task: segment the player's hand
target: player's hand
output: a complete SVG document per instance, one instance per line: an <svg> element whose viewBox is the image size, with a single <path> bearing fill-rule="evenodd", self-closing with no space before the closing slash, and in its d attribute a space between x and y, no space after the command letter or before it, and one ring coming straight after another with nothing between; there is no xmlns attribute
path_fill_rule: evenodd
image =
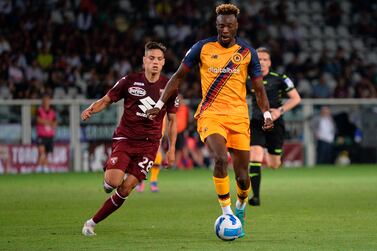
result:
<svg viewBox="0 0 377 251"><path fill-rule="evenodd" d="M175 148L173 147L169 147L169 149L166 153L166 159L168 167L170 167L174 165L175 161Z"/></svg>
<svg viewBox="0 0 377 251"><path fill-rule="evenodd" d="M82 112L81 117L82 120L85 121L91 117L93 108L90 107L86 109Z"/></svg>
<svg viewBox="0 0 377 251"><path fill-rule="evenodd" d="M148 119L152 120L157 116L160 111L160 109L156 107L153 108L148 110L147 109L146 114Z"/></svg>
<svg viewBox="0 0 377 251"><path fill-rule="evenodd" d="M272 130L274 127L273 120L269 118L266 118L264 121L264 125L262 127L263 130L268 131Z"/></svg>
<svg viewBox="0 0 377 251"><path fill-rule="evenodd" d="M279 109L271 108L270 111L272 118L273 121L277 120L281 115L281 113Z"/></svg>

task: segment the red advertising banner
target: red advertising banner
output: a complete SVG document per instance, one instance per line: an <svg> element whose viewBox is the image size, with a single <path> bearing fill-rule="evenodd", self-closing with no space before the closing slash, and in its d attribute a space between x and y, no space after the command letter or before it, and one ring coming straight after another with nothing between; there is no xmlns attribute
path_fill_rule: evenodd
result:
<svg viewBox="0 0 377 251"><path fill-rule="evenodd" d="M36 145L0 145L0 173L30 173L39 171L37 169L38 153L38 149ZM69 144L55 144L53 152L48 154L48 165L47 170L42 170L45 172L67 172L69 169Z"/></svg>
<svg viewBox="0 0 377 251"><path fill-rule="evenodd" d="M304 148L302 143L298 142L286 142L288 143L284 143L283 150L283 165L287 167L299 167L304 165Z"/></svg>

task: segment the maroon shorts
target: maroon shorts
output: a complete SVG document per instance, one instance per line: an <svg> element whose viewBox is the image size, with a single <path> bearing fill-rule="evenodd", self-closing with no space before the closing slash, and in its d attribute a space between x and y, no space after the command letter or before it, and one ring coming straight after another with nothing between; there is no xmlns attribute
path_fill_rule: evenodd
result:
<svg viewBox="0 0 377 251"><path fill-rule="evenodd" d="M130 141L126 139L120 140L113 140L112 147L112 152L105 165L105 170L112 169L118 169L122 170L126 173L131 174L137 178L140 181L147 179L147 175L154 162L159 146L160 142L140 141Z"/></svg>

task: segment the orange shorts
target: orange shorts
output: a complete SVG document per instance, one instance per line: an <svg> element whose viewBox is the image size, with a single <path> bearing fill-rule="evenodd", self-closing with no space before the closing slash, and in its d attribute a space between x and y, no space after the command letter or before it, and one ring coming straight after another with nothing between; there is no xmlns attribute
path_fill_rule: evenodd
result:
<svg viewBox="0 0 377 251"><path fill-rule="evenodd" d="M197 129L201 139L204 143L208 136L216 133L222 135L226 140L226 146L233 149L249 151L250 147L250 137L249 118L231 118L227 116L218 116L216 117L199 117L197 121Z"/></svg>

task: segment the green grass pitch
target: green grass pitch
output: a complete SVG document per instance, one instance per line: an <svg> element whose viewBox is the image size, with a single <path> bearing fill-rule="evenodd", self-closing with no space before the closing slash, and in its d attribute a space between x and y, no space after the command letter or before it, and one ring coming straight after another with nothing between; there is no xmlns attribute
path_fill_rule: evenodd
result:
<svg viewBox="0 0 377 251"><path fill-rule="evenodd" d="M84 221L91 217L108 196L102 190L102 173L90 173L46 174L0 176L0 250L206 250L377 250L377 166L354 166L348 167L328 167L269 170L263 170L262 183L262 205L256 208L247 206L246 233L245 238L230 242L218 240L213 230L214 221L221 213L214 190L211 171L202 169L190 171L164 170L160 173L160 193L152 194L147 184L145 193L133 193L120 209L96 227L97 237L89 238L81 235L81 229ZM235 204L235 183L231 170L233 208Z"/></svg>

